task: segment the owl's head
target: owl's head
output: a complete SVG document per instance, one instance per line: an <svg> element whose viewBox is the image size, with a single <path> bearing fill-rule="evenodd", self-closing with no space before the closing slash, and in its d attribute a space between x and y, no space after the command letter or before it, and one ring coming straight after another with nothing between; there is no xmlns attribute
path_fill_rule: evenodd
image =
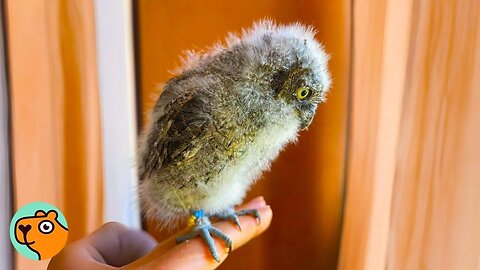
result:
<svg viewBox="0 0 480 270"><path fill-rule="evenodd" d="M231 33L227 37L225 46L218 42L207 51L199 52L187 51L181 67L175 71L177 75L194 70L201 70L209 76L216 73L221 81L239 82L260 90L266 96L272 97L283 105L291 107L299 120L301 129L307 128L313 119L318 103L324 101L331 82L330 76L327 68L328 56L321 45L314 39L315 33L312 27L296 23L285 25L277 25L271 20L267 19L255 23L251 28L243 29L241 36Z"/></svg>
<svg viewBox="0 0 480 270"><path fill-rule="evenodd" d="M298 23L286 25L275 25L271 20L265 20L255 24L252 28L244 31L243 36L239 42L251 48L250 53L255 62L254 72L261 75L266 83L265 88L276 99L283 102L289 106L292 106L300 121L300 128L304 129L309 126L313 118L318 104L324 101L331 82L330 76L327 68L328 56L320 44L315 40L313 28Z"/></svg>

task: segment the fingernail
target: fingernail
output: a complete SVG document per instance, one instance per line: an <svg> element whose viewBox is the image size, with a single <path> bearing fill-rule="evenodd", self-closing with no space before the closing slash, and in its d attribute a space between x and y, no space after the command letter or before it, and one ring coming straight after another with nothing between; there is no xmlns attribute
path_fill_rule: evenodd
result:
<svg viewBox="0 0 480 270"><path fill-rule="evenodd" d="M265 205L266 203L263 196L259 196L259 197L254 198L251 203L255 205L257 207L261 207Z"/></svg>
<svg viewBox="0 0 480 270"><path fill-rule="evenodd" d="M263 196L257 196L259 197L255 197L252 201L260 201L264 200Z"/></svg>

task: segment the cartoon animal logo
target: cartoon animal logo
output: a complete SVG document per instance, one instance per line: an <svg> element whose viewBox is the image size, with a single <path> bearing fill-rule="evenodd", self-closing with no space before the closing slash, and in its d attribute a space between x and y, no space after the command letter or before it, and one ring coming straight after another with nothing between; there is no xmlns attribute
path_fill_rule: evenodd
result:
<svg viewBox="0 0 480 270"><path fill-rule="evenodd" d="M38 256L38 260L41 260L50 258L57 254L65 245L68 235L68 228L60 223L58 220L59 214L56 210L42 211L44 210L37 210L33 216L22 217L17 220L14 227L15 240L18 244L26 246L30 250Z"/></svg>

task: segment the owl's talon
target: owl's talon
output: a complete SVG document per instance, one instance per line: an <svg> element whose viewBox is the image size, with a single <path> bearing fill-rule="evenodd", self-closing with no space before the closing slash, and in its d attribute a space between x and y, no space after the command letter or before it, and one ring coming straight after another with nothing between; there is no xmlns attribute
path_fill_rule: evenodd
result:
<svg viewBox="0 0 480 270"><path fill-rule="evenodd" d="M217 228L212 225L208 217L205 216L201 210L193 213L191 220L195 221L192 228L187 234L181 236L176 239L178 245L179 244L185 241L190 240L198 236L200 236L207 244L210 252L212 256L215 261L220 262L220 258L216 250L212 236L216 236L218 238L223 241L228 250L229 254L232 250L232 241L227 235Z"/></svg>
<svg viewBox="0 0 480 270"><path fill-rule="evenodd" d="M242 230L239 219L237 215L233 215L231 218L232 220L239 230L239 231L243 231Z"/></svg>
<svg viewBox="0 0 480 270"><path fill-rule="evenodd" d="M238 211L235 213L239 216L246 215L250 215L256 219L257 223L257 225L260 225L261 221L261 217L258 210L256 209L245 209Z"/></svg>
<svg viewBox="0 0 480 270"><path fill-rule="evenodd" d="M260 225L261 221L260 215L258 210L256 209L245 209L237 211L236 212L234 209L230 209L226 211L225 212L213 215L211 216L222 220L230 220L237 226L240 231L242 231L240 224L239 219L240 216L249 215L255 218L257 222L257 225Z"/></svg>

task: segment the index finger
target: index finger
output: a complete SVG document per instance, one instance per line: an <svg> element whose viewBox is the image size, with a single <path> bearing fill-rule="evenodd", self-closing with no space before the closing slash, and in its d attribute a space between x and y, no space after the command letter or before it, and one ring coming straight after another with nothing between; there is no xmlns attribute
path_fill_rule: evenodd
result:
<svg viewBox="0 0 480 270"><path fill-rule="evenodd" d="M150 253L146 256L133 263L128 265L126 269L214 269L220 265L220 263L224 261L227 256L227 250L223 243L214 237L217 251L221 259L219 263L214 260L205 242L200 238L196 238L183 243L176 245L175 242L176 235L163 242ZM241 232L231 221L222 221L215 224L215 226L227 235L233 242L233 251L266 230L269 226L273 215L270 207L263 202L263 206L258 209L261 219L261 223L257 225L257 221L253 217L247 216L243 216L239 217L242 228ZM252 208L250 203L256 203L252 201L241 207L241 209L248 208ZM166 247L170 249L165 253Z"/></svg>

